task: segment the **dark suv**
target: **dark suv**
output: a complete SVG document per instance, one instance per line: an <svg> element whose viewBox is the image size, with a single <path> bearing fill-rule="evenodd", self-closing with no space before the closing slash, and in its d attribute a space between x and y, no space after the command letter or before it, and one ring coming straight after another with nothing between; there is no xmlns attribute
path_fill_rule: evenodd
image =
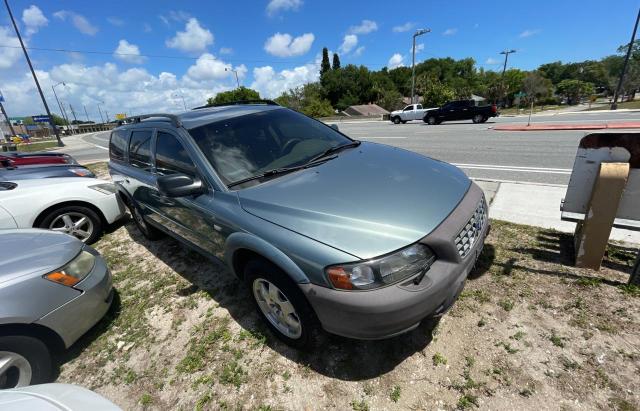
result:
<svg viewBox="0 0 640 411"><path fill-rule="evenodd" d="M272 330L287 343L298 347L307 345L314 329L319 325L327 331L349 337L364 339L386 338L412 329L427 317L440 316L453 304L482 248L488 228L488 210L481 189L454 166L391 146L352 140L334 128L269 101L200 108L178 115L157 114L130 118L111 132L109 170L140 231L152 240L164 232L208 256L221 259L250 288L258 310Z"/></svg>

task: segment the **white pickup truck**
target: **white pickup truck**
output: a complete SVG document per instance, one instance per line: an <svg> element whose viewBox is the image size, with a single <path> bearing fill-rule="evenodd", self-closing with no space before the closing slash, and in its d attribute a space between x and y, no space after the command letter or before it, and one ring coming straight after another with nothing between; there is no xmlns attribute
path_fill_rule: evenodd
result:
<svg viewBox="0 0 640 411"><path fill-rule="evenodd" d="M412 105L407 105L404 109L391 112L389 118L394 124L405 123L408 121L417 120L423 120L427 109L423 109L422 104L410 104Z"/></svg>

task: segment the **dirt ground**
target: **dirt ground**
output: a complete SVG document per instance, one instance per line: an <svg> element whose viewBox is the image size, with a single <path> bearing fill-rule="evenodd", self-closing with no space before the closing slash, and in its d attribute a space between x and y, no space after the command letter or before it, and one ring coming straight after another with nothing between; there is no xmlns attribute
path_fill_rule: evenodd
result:
<svg viewBox="0 0 640 411"><path fill-rule="evenodd" d="M63 357L58 382L76 383L97 391L125 409L183 410L191 409L314 410L318 409L365 410L497 409L568 410L597 409L640 410L640 288L625 285L637 250L611 244L603 268L598 272L571 267L571 236L552 231L495 221L485 249L458 302L438 323L425 323L410 333L384 341L357 341L321 334L314 352L298 352L279 342L261 322L249 300L250 294L226 269L169 239L149 243L139 234L130 220L103 237L95 246L111 266L118 297L108 315Z"/></svg>

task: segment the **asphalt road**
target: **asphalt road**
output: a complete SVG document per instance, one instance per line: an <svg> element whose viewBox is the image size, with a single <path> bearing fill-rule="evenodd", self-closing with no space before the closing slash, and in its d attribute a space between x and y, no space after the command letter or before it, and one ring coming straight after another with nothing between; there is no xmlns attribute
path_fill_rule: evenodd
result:
<svg viewBox="0 0 640 411"><path fill-rule="evenodd" d="M338 122L340 130L353 138L400 147L455 164L464 170L470 177L500 180L558 184L568 184L579 140L590 132L578 131L504 132L490 129L496 124L520 123L528 121L526 116L514 117L500 117L483 124L474 124L470 122L454 122L433 126L427 125L420 121L397 125L382 121ZM586 112L577 114L535 115L531 121L537 123L594 123L608 121L623 121L640 120L640 112L624 112L608 113ZM104 132L79 137L84 141L91 144L92 148L70 148L66 151L80 161L107 159L108 133Z"/></svg>

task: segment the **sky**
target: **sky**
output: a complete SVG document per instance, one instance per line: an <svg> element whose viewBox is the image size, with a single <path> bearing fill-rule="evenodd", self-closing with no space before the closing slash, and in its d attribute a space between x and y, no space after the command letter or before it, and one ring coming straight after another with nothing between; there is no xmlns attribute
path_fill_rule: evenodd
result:
<svg viewBox="0 0 640 411"><path fill-rule="evenodd" d="M319 62L323 46L340 55L342 65L361 64L375 70L385 67L411 66L412 35L418 28L429 28L431 32L417 38L416 62L433 57L474 58L478 66L490 70L501 70L503 59L499 52L505 49L517 50L509 58L509 67L531 70L545 63L559 60L566 62L596 59L615 53L618 46L629 41L640 0L565 0L526 2L495 0L490 2L462 0L453 1L257 0L164 1L136 0L85 1L81 0L9 0L51 111L60 112L52 90L52 85L68 112L71 104L78 120L100 120L100 111L108 112L111 119L118 113L176 112L205 103L207 98L236 86L235 70L240 84L258 90L263 97L275 98L284 91L318 79ZM0 86L9 116L22 116L45 112L6 11L3 5L0 9Z"/></svg>

